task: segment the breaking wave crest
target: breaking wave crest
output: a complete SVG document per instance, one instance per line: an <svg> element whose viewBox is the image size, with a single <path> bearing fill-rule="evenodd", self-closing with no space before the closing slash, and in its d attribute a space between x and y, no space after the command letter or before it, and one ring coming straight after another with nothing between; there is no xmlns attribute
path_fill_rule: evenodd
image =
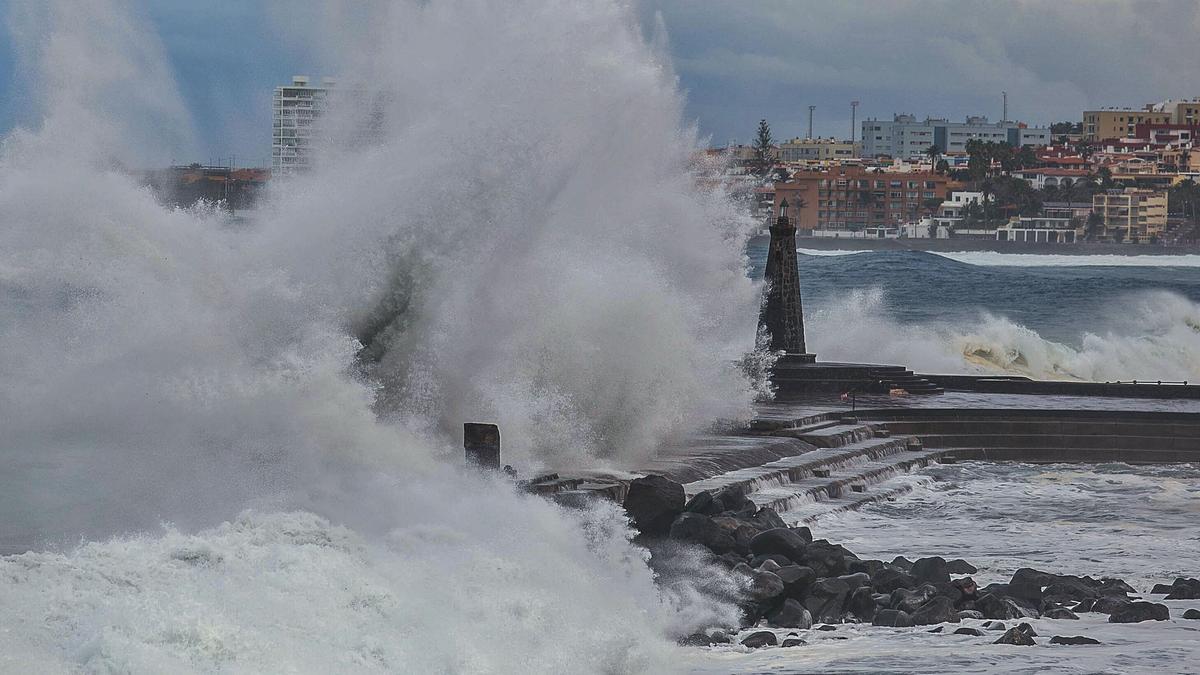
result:
<svg viewBox="0 0 1200 675"><path fill-rule="evenodd" d="M972 323L949 325L924 325L902 324L889 319L882 290L876 289L851 293L842 303L815 308L811 317L811 340L822 359L898 363L929 373L1008 374L1035 378L1092 381L1200 381L1200 305L1171 292L1142 292L1126 297L1121 304L1125 313L1104 332L1082 332L1076 346L1050 340L1031 329L1001 316L981 312Z"/></svg>

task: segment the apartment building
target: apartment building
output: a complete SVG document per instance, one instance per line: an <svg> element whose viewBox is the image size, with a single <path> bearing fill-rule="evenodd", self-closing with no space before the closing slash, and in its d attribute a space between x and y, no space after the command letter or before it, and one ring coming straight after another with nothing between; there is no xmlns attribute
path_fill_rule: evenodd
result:
<svg viewBox="0 0 1200 675"><path fill-rule="evenodd" d="M932 146L937 146L942 153L955 154L965 153L967 143L972 140L984 142L1002 142L1018 147L1026 145L1036 147L1050 144L1050 130L1045 127L1029 127L1023 123L1008 121L992 123L985 116L969 116L962 122L952 122L942 118L928 118L919 122L912 114L895 115L892 121L864 120L861 127L861 156L868 157L889 156L895 158L906 159L922 155Z"/></svg>
<svg viewBox="0 0 1200 675"><path fill-rule="evenodd" d="M1161 236L1167 222L1167 193L1136 188L1126 188L1122 190L1111 190L1093 195L1093 212L1100 216L1104 230L1103 237L1110 240L1146 243Z"/></svg>
<svg viewBox="0 0 1200 675"><path fill-rule="evenodd" d="M326 109L330 93L336 82L329 78L323 78L321 86L313 86L307 76L293 76L291 85L279 86L275 88L273 99L272 156L272 173L277 176L287 175L309 168L311 161L313 124Z"/></svg>
<svg viewBox="0 0 1200 675"><path fill-rule="evenodd" d="M1094 142L1116 138L1135 137L1137 124L1171 124L1171 112L1152 110L1153 106L1147 106L1140 110L1129 108L1111 108L1083 111L1083 137L1085 141Z"/></svg>
<svg viewBox="0 0 1200 675"><path fill-rule="evenodd" d="M894 226L919 219L929 202L946 200L948 180L945 176L926 172L888 173L856 166L840 166L825 170L797 172L790 181L775 183L775 215L778 216L778 206L785 198L791 207L790 216L796 220L798 228L810 230L859 229L870 227Z"/></svg>
<svg viewBox="0 0 1200 675"><path fill-rule="evenodd" d="M859 144L832 138L795 138L779 144L778 159L785 162L796 162L842 160L855 158L859 156Z"/></svg>

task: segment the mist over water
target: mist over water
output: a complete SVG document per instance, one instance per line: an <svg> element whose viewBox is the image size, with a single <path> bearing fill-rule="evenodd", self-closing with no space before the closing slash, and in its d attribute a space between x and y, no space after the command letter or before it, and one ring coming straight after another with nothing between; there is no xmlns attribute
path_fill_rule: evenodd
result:
<svg viewBox="0 0 1200 675"><path fill-rule="evenodd" d="M122 3L59 2L17 10L24 61L44 94L41 123L6 137L0 158L0 451L5 550L46 550L0 558L8 630L0 634L0 669L174 672L190 670L647 672L671 668L671 636L734 619L727 583L657 585L614 506L573 514L461 468L459 428L465 420L496 420L503 429L507 460L527 472L543 466L637 462L670 436L716 416L745 415L753 387L728 364L752 344L757 295L743 268L743 223L721 193L701 191L687 165L695 133L684 126L673 74L623 3L396 3L362 10L336 30L350 89L380 91L367 109L344 105L330 113L316 172L278 184L254 229L229 230L216 210L167 211L123 172L188 134L155 38Z"/></svg>

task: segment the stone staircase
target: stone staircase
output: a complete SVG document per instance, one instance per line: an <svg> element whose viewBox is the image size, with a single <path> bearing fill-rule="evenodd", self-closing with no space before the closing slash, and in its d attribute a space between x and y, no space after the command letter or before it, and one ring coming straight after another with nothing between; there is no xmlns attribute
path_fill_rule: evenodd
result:
<svg viewBox="0 0 1200 675"><path fill-rule="evenodd" d="M901 366L880 366L872 368L870 372L871 376L883 383L886 390L897 389L902 389L911 394L939 394L944 393L944 388Z"/></svg>
<svg viewBox="0 0 1200 675"><path fill-rule="evenodd" d="M911 489L912 482L892 482L893 478L936 461L946 450L924 448L905 437L894 437L881 427L833 415L803 420L793 427L780 420L771 429L761 429L758 433L795 439L815 447L811 451L781 458L759 465L745 467L684 484L688 496L705 491L732 487L741 490L760 507L769 507L784 515L785 519L808 523L823 515L855 508Z"/></svg>

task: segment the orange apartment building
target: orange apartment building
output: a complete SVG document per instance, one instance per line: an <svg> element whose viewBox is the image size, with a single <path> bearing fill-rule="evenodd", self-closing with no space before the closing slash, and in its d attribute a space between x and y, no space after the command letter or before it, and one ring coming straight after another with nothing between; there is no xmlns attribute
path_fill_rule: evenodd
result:
<svg viewBox="0 0 1200 675"><path fill-rule="evenodd" d="M918 220L925 210L923 203L929 200L943 201L947 198L949 179L941 175L923 172L891 173L852 166L843 166L821 171L799 172L789 181L775 183L775 217L779 215L779 205L786 199L789 205L789 216L796 221L796 226L802 230L829 229L858 229L866 227L891 227Z"/></svg>

